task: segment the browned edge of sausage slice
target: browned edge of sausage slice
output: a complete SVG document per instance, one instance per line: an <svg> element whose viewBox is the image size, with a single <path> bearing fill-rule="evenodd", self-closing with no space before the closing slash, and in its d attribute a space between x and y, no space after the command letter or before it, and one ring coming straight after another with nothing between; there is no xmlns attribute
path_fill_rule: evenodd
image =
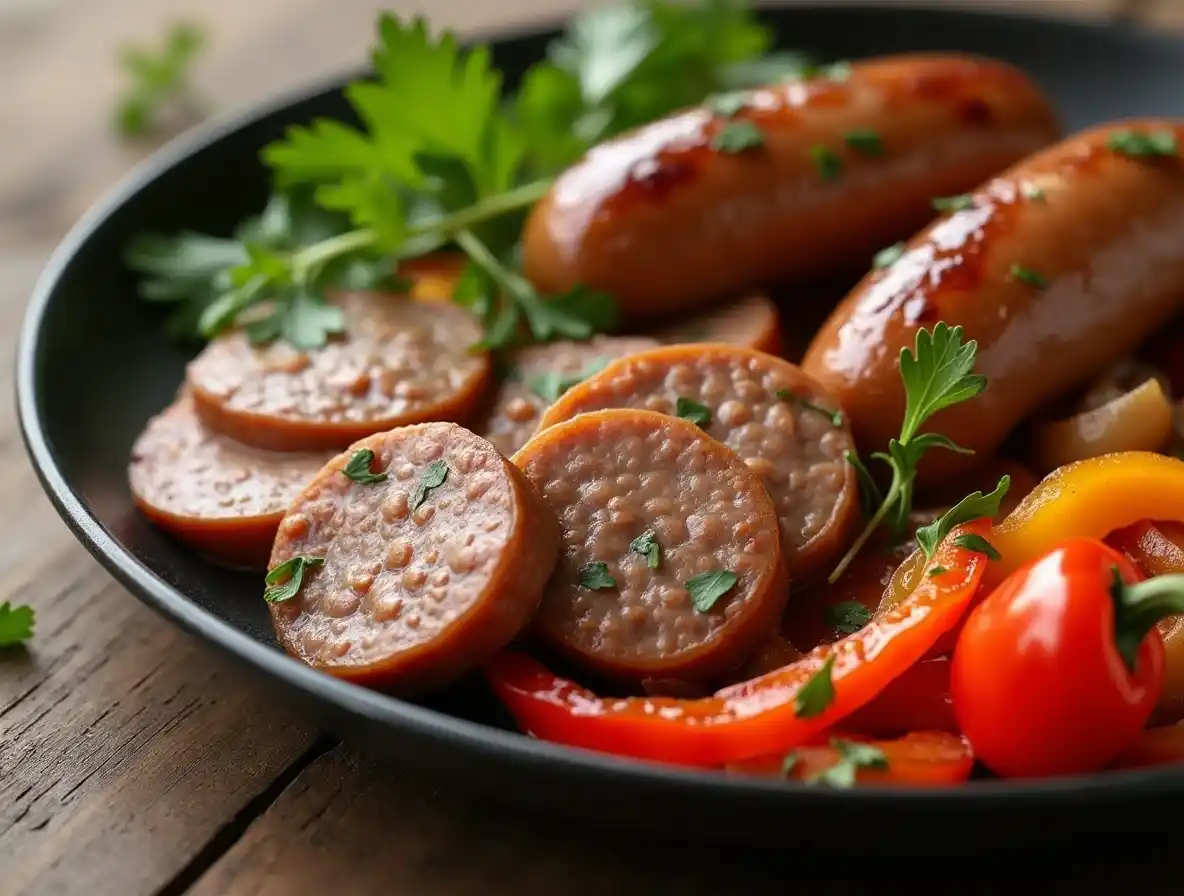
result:
<svg viewBox="0 0 1184 896"><path fill-rule="evenodd" d="M326 465L294 502L280 526L271 559L272 570L299 555L323 559L323 566L306 568L297 594L288 601L269 604L279 641L289 653L316 668L357 683L409 696L445 685L491 657L527 625L557 558L559 534L556 518L521 472L484 440L454 423L436 422L403 427L362 440ZM357 482L341 471L362 448L373 451L372 473L387 476L380 482Z"/></svg>
<svg viewBox="0 0 1184 896"><path fill-rule="evenodd" d="M134 503L152 522L217 563L238 568L265 570L277 528L289 503L332 455L327 452L288 454L256 449L209 431L197 417L191 399L184 395L150 421L133 446L128 475Z"/></svg>
<svg viewBox="0 0 1184 896"><path fill-rule="evenodd" d="M663 327L651 333L660 342L671 344L702 342L723 343L743 346L779 356L782 349L782 325L777 307L766 295L758 293L745 296Z"/></svg>
<svg viewBox="0 0 1184 896"><path fill-rule="evenodd" d="M802 367L842 401L862 452L882 451L899 433L906 399L897 360L903 348L913 348L917 332L941 322L964 328L964 339L978 341L976 371L988 379L984 394L937 413L925 428L946 435L976 455L929 451L919 467L918 486L938 484L994 453L1018 423L1122 358L1184 305L1184 163L1179 156L1133 158L1107 146L1114 134L1161 132L1184 144L1184 121L1144 120L1108 124L1082 132L998 175L974 192L964 208L942 216L910 241L893 265L870 273L837 308L813 340Z"/></svg>
<svg viewBox="0 0 1184 896"><path fill-rule="evenodd" d="M776 507L784 535L786 564L798 585L820 573L841 555L859 523L858 480L845 455L854 445L839 403L825 390L789 361L750 349L717 343L662 347L619 360L565 394L544 416L540 429L585 412L608 407L644 408L672 415L680 412L680 400L701 406L710 417L703 430L735 451L761 478Z"/></svg>
<svg viewBox="0 0 1184 896"><path fill-rule="evenodd" d="M788 595L788 574L782 560L776 512L758 477L731 451L689 422L648 411L615 409L586 414L539 432L513 458L560 517L562 537L560 558L535 618L534 630L547 645L601 675L635 683L647 679L710 680L743 662L777 625ZM735 584L708 606L693 579L713 574L736 575ZM643 554L637 538L656 545Z"/></svg>
<svg viewBox="0 0 1184 896"><path fill-rule="evenodd" d="M871 260L877 250L907 237L932 218L931 198L960 193L1061 136L1055 112L1030 77L1004 62L965 55L933 53L884 57L855 63L843 82L823 75L752 90L744 107L729 115L698 108L675 114L599 145L561 175L528 217L524 238L524 271L544 293L559 294L579 284L614 295L625 322L652 321L774 283L811 281ZM762 141L738 151L715 148L716 137L739 124L760 131Z"/></svg>
<svg viewBox="0 0 1184 896"><path fill-rule="evenodd" d="M535 431L543 413L557 397L584 377L598 371L614 359L655 347L660 343L645 336L597 336L585 342L561 341L521 348L508 357L511 371L498 388L482 418L473 428L508 456L521 448Z"/></svg>
<svg viewBox="0 0 1184 896"><path fill-rule="evenodd" d="M449 302L414 301L401 296L370 293L350 293L333 298L345 313L346 333L318 349L301 351L282 341L255 347L241 329L214 339L188 367L187 378L199 413L209 427L246 443L277 450L341 449L360 438L401 425L432 420L465 421L475 412L491 376L488 353L469 350L483 336L479 323L469 312Z"/></svg>

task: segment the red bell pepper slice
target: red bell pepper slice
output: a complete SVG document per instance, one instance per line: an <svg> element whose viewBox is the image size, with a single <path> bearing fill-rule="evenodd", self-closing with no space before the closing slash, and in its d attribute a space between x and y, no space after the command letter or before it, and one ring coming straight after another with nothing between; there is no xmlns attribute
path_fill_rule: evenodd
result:
<svg viewBox="0 0 1184 896"><path fill-rule="evenodd" d="M980 520L957 529L939 546L912 592L892 610L840 641L820 646L788 666L695 700L655 697L601 698L572 681L554 675L538 662L520 653L503 652L483 668L488 682L524 731L544 740L629 757L690 766L717 767L733 761L772 754L805 744L875 698L886 686L920 660L942 634L958 622L977 591L986 567L985 555L954 544L958 534L988 534L990 521ZM799 716L795 698L829 661L834 697L818 714Z"/></svg>
<svg viewBox="0 0 1184 896"><path fill-rule="evenodd" d="M1135 742L1107 767L1115 769L1130 769L1184 763L1184 724L1173 724L1144 730Z"/></svg>
<svg viewBox="0 0 1184 896"><path fill-rule="evenodd" d="M843 728L848 731L879 738L898 737L909 732L928 731L960 734L954 711L950 688L950 657L946 655L924 659L911 667L894 680L874 699L843 721Z"/></svg>

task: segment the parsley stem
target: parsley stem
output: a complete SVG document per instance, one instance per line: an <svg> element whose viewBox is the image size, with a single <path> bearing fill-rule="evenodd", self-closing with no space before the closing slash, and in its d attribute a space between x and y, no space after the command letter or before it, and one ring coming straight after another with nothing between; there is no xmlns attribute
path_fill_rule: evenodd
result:
<svg viewBox="0 0 1184 896"><path fill-rule="evenodd" d="M409 235L414 236L422 234L439 232L452 235L492 218L532 205L544 196L554 182L549 178L532 182L502 193L482 199L464 208L425 220L420 224L410 229Z"/></svg>
<svg viewBox="0 0 1184 896"><path fill-rule="evenodd" d="M293 279L299 279L299 274L305 273L346 254L368 248L374 244L377 235L372 229L357 229L330 237L291 255L291 264L294 275Z"/></svg>
<svg viewBox="0 0 1184 896"><path fill-rule="evenodd" d="M863 530L832 572L828 577L828 583L833 584L838 580L861 550L871 536L883 522L888 513L897 502L903 492L903 480L899 472L894 466L891 484L880 505Z"/></svg>

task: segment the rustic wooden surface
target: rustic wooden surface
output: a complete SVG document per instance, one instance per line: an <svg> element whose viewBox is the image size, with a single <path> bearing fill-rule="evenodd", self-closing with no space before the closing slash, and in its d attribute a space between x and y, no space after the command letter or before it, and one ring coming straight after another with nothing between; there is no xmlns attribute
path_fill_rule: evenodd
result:
<svg viewBox="0 0 1184 896"><path fill-rule="evenodd" d="M86 207L146 150L113 140L108 120L119 83L112 53L122 41L154 38L177 17L195 16L212 30L211 49L198 68L198 86L221 110L252 103L277 90L360 62L377 9L430 10L433 19L465 30L560 13L581 5L580 0L333 0L0 0L0 331L10 336L0 341L0 505L8 510L0 527L0 601L32 602L38 613L38 634L30 650L0 656L0 895L22 894L269 893L517 893L521 894L779 892L803 871L802 864L720 861L705 867L588 832L566 830L448 793L319 738L309 724L274 706L249 678L136 603L75 544L41 495L24 457L11 408L12 341L37 272L55 242ZM982 0L979 5L1011 5L1093 17L1128 15L1184 28L1184 10L1176 0Z"/></svg>

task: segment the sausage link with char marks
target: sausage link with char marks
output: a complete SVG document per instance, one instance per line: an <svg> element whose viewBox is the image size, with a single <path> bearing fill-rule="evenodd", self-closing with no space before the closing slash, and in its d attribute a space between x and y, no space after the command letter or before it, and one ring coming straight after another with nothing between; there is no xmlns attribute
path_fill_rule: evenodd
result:
<svg viewBox="0 0 1184 896"><path fill-rule="evenodd" d="M579 284L614 294L626 321L652 320L776 282L812 279L868 261L878 249L910 235L932 217L931 198L966 190L1060 136L1054 110L1027 76L1002 62L968 56L922 54L886 57L853 65L849 79L838 81L822 75L756 90L732 118L700 108L679 113L597 146L562 176L532 211L525 233L524 270L544 292L561 293ZM763 145L732 154L712 148L713 138L736 120L755 124L763 134Z"/></svg>
<svg viewBox="0 0 1184 896"><path fill-rule="evenodd" d="M977 458L946 451L932 451L921 463L918 483L936 483L993 453L1019 421L1127 354L1184 304L1184 165L1179 157L1132 158L1107 146L1115 133L1164 131L1184 141L1184 123L1144 120L1096 127L1032 157L986 183L973 196L973 206L944 216L914 238L893 266L869 274L834 312L809 348L802 367L841 400L862 452L880 451L900 432L905 395L897 364L901 349L913 346L917 331L943 321L979 343L975 371L987 377L988 387L980 397L939 412L927 427L978 453Z"/></svg>
<svg viewBox="0 0 1184 896"><path fill-rule="evenodd" d="M702 405L711 418L702 425L706 432L732 449L759 476L773 501L782 526L786 564L796 583L803 583L839 557L859 521L859 495L855 472L844 456L854 443L843 419L836 425L833 414L841 414L839 403L790 362L755 350L715 343L663 347L621 359L568 392L545 413L540 430L584 412L611 407L635 407L671 414L678 414L680 399Z"/></svg>
<svg viewBox="0 0 1184 896"><path fill-rule="evenodd" d="M269 604L280 644L292 655L340 678L406 695L441 687L493 656L527 625L556 561L559 535L556 518L524 476L485 440L452 423L428 423L399 428L364 439L328 463L293 503L279 528L270 564L272 570L298 555L323 559L322 566L306 568L297 594L288 601ZM371 471L388 477L380 482L356 482L341 471L361 448L374 451ZM443 463L448 471L440 485L420 493L425 474L434 463Z"/></svg>
<svg viewBox="0 0 1184 896"><path fill-rule="evenodd" d="M513 458L561 520L561 555L535 618L534 629L543 641L582 665L606 676L636 683L648 679L709 681L741 663L761 644L779 620L788 595L788 575L782 560L776 512L759 479L730 450L687 421L648 411L614 409L585 414L537 433ZM696 576L719 571L736 575L736 583L707 608L697 608L688 582ZM631 543L649 531L657 542L656 563L630 547ZM588 564L603 564L612 581L587 577Z"/></svg>

